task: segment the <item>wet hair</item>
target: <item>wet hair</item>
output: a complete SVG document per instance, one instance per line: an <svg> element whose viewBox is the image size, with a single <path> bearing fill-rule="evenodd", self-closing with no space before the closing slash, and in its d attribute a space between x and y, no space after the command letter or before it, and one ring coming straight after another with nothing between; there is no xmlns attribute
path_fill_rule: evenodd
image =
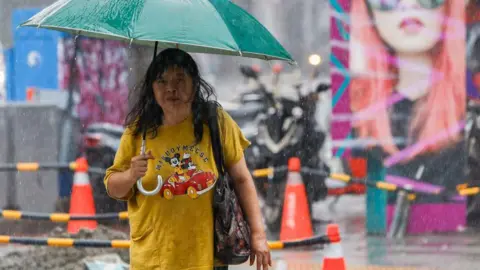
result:
<svg viewBox="0 0 480 270"><path fill-rule="evenodd" d="M192 82L194 93L194 98L192 104L194 131L195 138L197 143L201 142L203 135L203 124L207 121L208 115L208 104L215 103L216 95L213 87L204 80L201 76L197 65L193 58L187 53L179 49L170 48L164 50L157 55L151 63L140 86L135 88L130 92L129 97L135 99L133 106L127 115L125 122L125 127L130 127L133 131L135 136L146 134L150 134L152 139L158 135L158 128L162 125L163 119L163 111L155 99L153 89L153 82L160 77L171 67L176 67L181 68L192 78Z"/></svg>

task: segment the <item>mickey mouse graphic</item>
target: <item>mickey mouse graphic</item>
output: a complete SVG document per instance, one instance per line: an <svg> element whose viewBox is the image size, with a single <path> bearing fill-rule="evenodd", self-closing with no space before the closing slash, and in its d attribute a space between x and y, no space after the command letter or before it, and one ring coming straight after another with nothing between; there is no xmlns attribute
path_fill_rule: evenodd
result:
<svg viewBox="0 0 480 270"><path fill-rule="evenodd" d="M182 169L187 170L186 177L190 178L197 170L195 164L194 164L190 154L185 152L181 161L181 165Z"/></svg>
<svg viewBox="0 0 480 270"><path fill-rule="evenodd" d="M174 175L171 177L169 177L168 181L173 184L180 181L186 181L184 171L182 167L181 165L180 167L180 155L181 154L177 153L172 157L173 158L167 157L162 158L171 165L174 169Z"/></svg>
<svg viewBox="0 0 480 270"><path fill-rule="evenodd" d="M202 170L198 170L196 165L193 161L190 153L183 153L183 157L179 152L170 157L163 157L163 160L171 165L174 170L174 172L161 187L160 193L165 198L169 200L174 198L174 196L188 195L190 198L194 199L212 189L216 181L216 177L211 171L203 172Z"/></svg>

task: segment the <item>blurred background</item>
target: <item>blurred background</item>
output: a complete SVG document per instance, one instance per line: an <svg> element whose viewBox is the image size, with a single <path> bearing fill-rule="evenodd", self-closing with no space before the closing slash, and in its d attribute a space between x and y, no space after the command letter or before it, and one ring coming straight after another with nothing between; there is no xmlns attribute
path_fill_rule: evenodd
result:
<svg viewBox="0 0 480 270"><path fill-rule="evenodd" d="M463 263L459 269L473 269L478 248L478 230L480 226L480 94L480 0L401 0L387 1L363 0L234 0L270 30L296 61L297 65L224 56L194 54L203 75L215 88L220 102L236 121L252 145L246 152L247 162L253 173L269 167L268 174L256 175L255 182L269 239L278 239L285 218L283 214L289 173L285 168L290 157L299 157L305 170L300 174L306 189L308 217L300 221L313 226L315 234L322 234L327 224L338 223L345 234L347 255L357 264L404 265L442 267L458 261ZM2 0L0 4L0 194L0 208L47 213L55 211L69 213L74 172L68 169L69 163L83 157L97 170L89 173L97 214L125 211L126 205L108 198L103 185L103 170L112 164L123 129L122 125L130 103L128 94L140 81L152 59L153 49L119 42L72 36L57 31L17 27L54 0ZM51 223L12 223L1 219L0 234L40 234L54 228ZM18 162L34 162L51 169L20 169ZM275 254L277 260L304 260L286 251ZM309 263L321 260L322 254L303 250ZM412 198L405 212L397 211L400 199ZM396 243L386 240L398 232L407 242ZM101 224L116 226L116 221Z"/></svg>

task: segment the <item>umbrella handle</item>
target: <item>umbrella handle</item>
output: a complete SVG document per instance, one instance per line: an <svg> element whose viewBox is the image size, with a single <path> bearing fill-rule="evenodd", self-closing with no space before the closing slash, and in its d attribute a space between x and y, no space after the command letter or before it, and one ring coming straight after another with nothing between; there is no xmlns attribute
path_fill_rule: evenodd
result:
<svg viewBox="0 0 480 270"><path fill-rule="evenodd" d="M162 181L159 181L161 180L157 178L157 185L155 189L151 191L147 191L146 188L145 190L142 184L142 178L139 178L136 183L138 189L143 195L148 196L152 196L158 194L162 186ZM141 153L142 155L145 154L145 140L146 139L142 140Z"/></svg>

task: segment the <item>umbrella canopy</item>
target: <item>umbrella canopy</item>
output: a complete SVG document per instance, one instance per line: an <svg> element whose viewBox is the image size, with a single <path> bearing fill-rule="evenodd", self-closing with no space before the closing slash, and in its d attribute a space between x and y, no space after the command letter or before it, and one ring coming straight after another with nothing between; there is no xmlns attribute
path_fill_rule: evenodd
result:
<svg viewBox="0 0 480 270"><path fill-rule="evenodd" d="M294 63L292 57L263 25L247 12L229 0L59 0L41 11L20 26L30 26L56 30L89 37L121 40L142 45L154 45L156 41L161 49L176 47L189 52L239 56L269 60L282 60Z"/></svg>

